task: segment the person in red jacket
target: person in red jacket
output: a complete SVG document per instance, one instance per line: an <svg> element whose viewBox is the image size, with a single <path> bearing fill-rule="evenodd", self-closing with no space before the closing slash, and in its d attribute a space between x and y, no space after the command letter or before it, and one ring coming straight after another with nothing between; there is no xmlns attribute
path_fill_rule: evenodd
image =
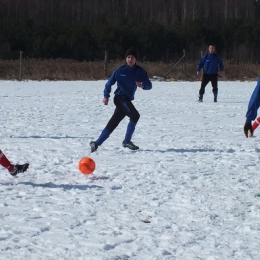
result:
<svg viewBox="0 0 260 260"><path fill-rule="evenodd" d="M25 172L28 168L29 167L29 163L21 164L15 164L17 165L12 164L1 150L0 148L0 165L7 169L12 176L16 176L19 173Z"/></svg>

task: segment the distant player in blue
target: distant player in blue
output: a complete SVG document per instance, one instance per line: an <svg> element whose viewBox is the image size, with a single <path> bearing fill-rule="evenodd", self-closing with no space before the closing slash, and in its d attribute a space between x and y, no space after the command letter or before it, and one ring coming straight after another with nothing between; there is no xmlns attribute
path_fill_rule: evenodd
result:
<svg viewBox="0 0 260 260"><path fill-rule="evenodd" d="M257 111L260 105L260 78L259 78L256 86L253 92L249 101L248 108L246 115L246 121L244 127L244 132L246 137L252 137L253 135L252 121L256 119L257 115Z"/></svg>
<svg viewBox="0 0 260 260"><path fill-rule="evenodd" d="M218 90L218 74L220 70L221 74L224 70L224 67L222 59L215 52L215 46L213 45L209 45L209 53L203 56L197 66L196 71L197 71L197 75L199 75L201 69L203 68L203 76L201 84L201 87L199 91L199 102L203 102L203 96L205 92L205 87L210 81L212 85L212 89L214 97L214 102L217 102Z"/></svg>
<svg viewBox="0 0 260 260"><path fill-rule="evenodd" d="M140 117L140 114L134 106L132 102L134 99L134 95L138 87L144 90L149 90L152 88L152 84L148 77L147 72L141 67L136 64L137 56L137 51L131 46L126 52L125 56L126 60L126 64L116 69L111 76L105 85L103 101L104 105L108 105L112 85L114 85L117 81L117 87L114 93L114 103L116 107L114 113L96 141L90 141L91 152L96 151L101 144L105 141L116 128L123 119L128 116L130 120L128 124L126 132L125 137L122 143L123 147L133 150L140 149L131 140L133 134L135 130L136 125Z"/></svg>

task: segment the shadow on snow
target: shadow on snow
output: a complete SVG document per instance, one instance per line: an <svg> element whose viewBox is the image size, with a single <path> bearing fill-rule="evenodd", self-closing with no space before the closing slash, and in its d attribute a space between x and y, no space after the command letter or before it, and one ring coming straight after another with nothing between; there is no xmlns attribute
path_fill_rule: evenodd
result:
<svg viewBox="0 0 260 260"><path fill-rule="evenodd" d="M19 184L32 186L33 187L53 188L60 188L66 190L77 189L81 190L94 189L103 189L103 187L102 186L94 185L80 185L62 184L55 184L51 182L41 184L37 184L30 182L19 182L17 185Z"/></svg>
<svg viewBox="0 0 260 260"><path fill-rule="evenodd" d="M169 152L184 153L194 153L201 152L199 153L210 152L222 152L233 153L236 151L233 149L221 150L215 149L211 149L207 148L203 149L181 149L169 148L171 149L161 150L141 149L137 151L139 152L143 151L144 152L156 152L165 153Z"/></svg>
<svg viewBox="0 0 260 260"><path fill-rule="evenodd" d="M10 138L26 139L81 139L90 138L88 137L83 137L77 136L79 137L71 136L66 136L68 135L64 136L42 136L34 135L32 136L10 136Z"/></svg>

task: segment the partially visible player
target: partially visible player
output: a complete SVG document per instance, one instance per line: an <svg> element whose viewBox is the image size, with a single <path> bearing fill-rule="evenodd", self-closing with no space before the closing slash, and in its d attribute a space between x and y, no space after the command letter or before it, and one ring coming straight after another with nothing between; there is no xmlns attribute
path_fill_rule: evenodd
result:
<svg viewBox="0 0 260 260"><path fill-rule="evenodd" d="M260 77L257 82L257 84L253 92L249 101L248 108L246 115L246 121L244 127L244 133L246 137L251 137L253 136L253 132L252 121L254 121L256 119L257 115L257 111L260 105Z"/></svg>
<svg viewBox="0 0 260 260"><path fill-rule="evenodd" d="M12 176L15 176L19 173L23 173L24 172L28 169L29 165L29 163L21 164L15 164L17 165L12 164L1 150L0 151L0 163L3 167L7 169Z"/></svg>

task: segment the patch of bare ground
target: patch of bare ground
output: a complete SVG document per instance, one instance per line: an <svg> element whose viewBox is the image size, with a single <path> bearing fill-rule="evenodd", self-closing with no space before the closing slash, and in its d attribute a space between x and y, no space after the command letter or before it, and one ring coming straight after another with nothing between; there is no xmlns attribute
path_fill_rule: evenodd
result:
<svg viewBox="0 0 260 260"><path fill-rule="evenodd" d="M24 59L21 66L19 60L0 60L0 79L5 80L64 80L68 81L81 80L96 80L107 79L116 68L124 64L124 60L116 61L109 61L105 67L104 61L85 62L80 62L72 60L58 59L54 60ZM201 76L196 76L196 67L197 63L181 62L179 64L159 62L138 61L137 64L144 67L147 71L150 78L169 81L173 80L186 81L194 81L201 80ZM234 63L224 61L225 67L225 72L219 80L223 80L227 81L236 80L242 81L249 80L256 80L260 74L260 65L256 64L232 64Z"/></svg>

